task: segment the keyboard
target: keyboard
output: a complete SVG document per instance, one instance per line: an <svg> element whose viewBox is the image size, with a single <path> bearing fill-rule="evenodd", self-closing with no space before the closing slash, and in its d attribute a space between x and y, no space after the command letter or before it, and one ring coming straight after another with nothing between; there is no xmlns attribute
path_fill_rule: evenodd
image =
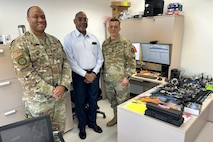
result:
<svg viewBox="0 0 213 142"><path fill-rule="evenodd" d="M157 79L157 77L152 75L146 75L138 73L139 74L137 74L134 76L141 77L151 79Z"/></svg>

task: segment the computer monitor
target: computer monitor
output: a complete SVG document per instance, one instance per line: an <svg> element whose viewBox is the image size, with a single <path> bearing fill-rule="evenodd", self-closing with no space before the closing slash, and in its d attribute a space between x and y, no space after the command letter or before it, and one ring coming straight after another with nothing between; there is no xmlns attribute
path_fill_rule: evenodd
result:
<svg viewBox="0 0 213 142"><path fill-rule="evenodd" d="M141 43L132 43L132 44L136 49L135 56L135 60L138 61L141 59Z"/></svg>
<svg viewBox="0 0 213 142"><path fill-rule="evenodd" d="M171 49L169 44L154 44L146 43L142 43L141 48L142 46L142 60L143 62L147 62L159 64L164 65L170 65L171 59L170 55L171 53Z"/></svg>
<svg viewBox="0 0 213 142"><path fill-rule="evenodd" d="M52 142L54 141L53 137L53 133L51 125L51 123L49 115L45 115L43 116L37 117L29 119L10 124L0 127L0 142Z"/></svg>

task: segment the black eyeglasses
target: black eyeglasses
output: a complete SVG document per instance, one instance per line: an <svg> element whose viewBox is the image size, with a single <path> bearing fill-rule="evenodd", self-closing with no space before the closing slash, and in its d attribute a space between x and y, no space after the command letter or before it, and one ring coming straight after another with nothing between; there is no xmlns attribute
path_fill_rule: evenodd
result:
<svg viewBox="0 0 213 142"><path fill-rule="evenodd" d="M81 17L77 17L76 19L80 22L88 22L88 18L83 17L85 18Z"/></svg>

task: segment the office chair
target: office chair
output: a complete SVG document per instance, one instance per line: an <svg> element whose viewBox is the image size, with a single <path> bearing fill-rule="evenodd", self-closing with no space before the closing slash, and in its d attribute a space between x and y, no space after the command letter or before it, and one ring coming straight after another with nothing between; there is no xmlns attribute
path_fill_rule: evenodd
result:
<svg viewBox="0 0 213 142"><path fill-rule="evenodd" d="M60 131L53 131L53 136L57 136L61 142L65 142L65 141Z"/></svg>
<svg viewBox="0 0 213 142"><path fill-rule="evenodd" d="M0 142L53 142L54 140L54 136L58 136L61 142L65 142L62 135L59 131L54 131L53 133L49 115L42 115L44 116L36 117L20 121L13 123L0 127Z"/></svg>
<svg viewBox="0 0 213 142"><path fill-rule="evenodd" d="M98 105L97 112L98 113L103 115L103 118L106 118L106 116L105 112L99 110L99 106ZM102 92L101 88L99 88L99 92L98 101L101 100L102 100L103 96L102 98Z"/></svg>
<svg viewBox="0 0 213 142"><path fill-rule="evenodd" d="M72 110L73 114L73 118L75 115L75 109L74 105L75 105L74 99L74 95L73 90L70 91L71 98L72 104L73 102L72 108L73 106ZM105 117L106 119L106 115L105 112L99 110L99 106L97 106L97 114L102 114L104 119ZM102 91L100 87L99 90L99 95L98 93L99 97L98 95L98 101L102 99ZM85 104L85 108L88 109L89 106L87 105L89 104Z"/></svg>
<svg viewBox="0 0 213 142"><path fill-rule="evenodd" d="M97 106L97 112L96 110L97 114L102 114L104 119L105 117L106 119L106 115L105 112L99 110L99 106ZM98 99L98 101L102 99L103 97L102 96L102 92L101 88L99 88ZM87 103L86 106L87 109L89 107Z"/></svg>

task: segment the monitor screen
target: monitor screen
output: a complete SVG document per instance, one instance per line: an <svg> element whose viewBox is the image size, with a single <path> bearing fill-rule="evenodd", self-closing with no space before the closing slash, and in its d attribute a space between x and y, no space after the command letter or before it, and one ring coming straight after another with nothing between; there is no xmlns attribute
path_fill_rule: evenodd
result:
<svg viewBox="0 0 213 142"><path fill-rule="evenodd" d="M170 65L170 45L168 44L152 44L142 43L142 61L147 62L153 63L166 65Z"/></svg>
<svg viewBox="0 0 213 142"><path fill-rule="evenodd" d="M132 43L132 44L136 49L135 56L135 60L139 61L140 59L140 57L141 53L140 55L141 51L141 43Z"/></svg>
<svg viewBox="0 0 213 142"><path fill-rule="evenodd" d="M53 142L53 136L50 119L48 115L43 115L45 116L37 117L25 120L10 124L0 127L0 142Z"/></svg>

